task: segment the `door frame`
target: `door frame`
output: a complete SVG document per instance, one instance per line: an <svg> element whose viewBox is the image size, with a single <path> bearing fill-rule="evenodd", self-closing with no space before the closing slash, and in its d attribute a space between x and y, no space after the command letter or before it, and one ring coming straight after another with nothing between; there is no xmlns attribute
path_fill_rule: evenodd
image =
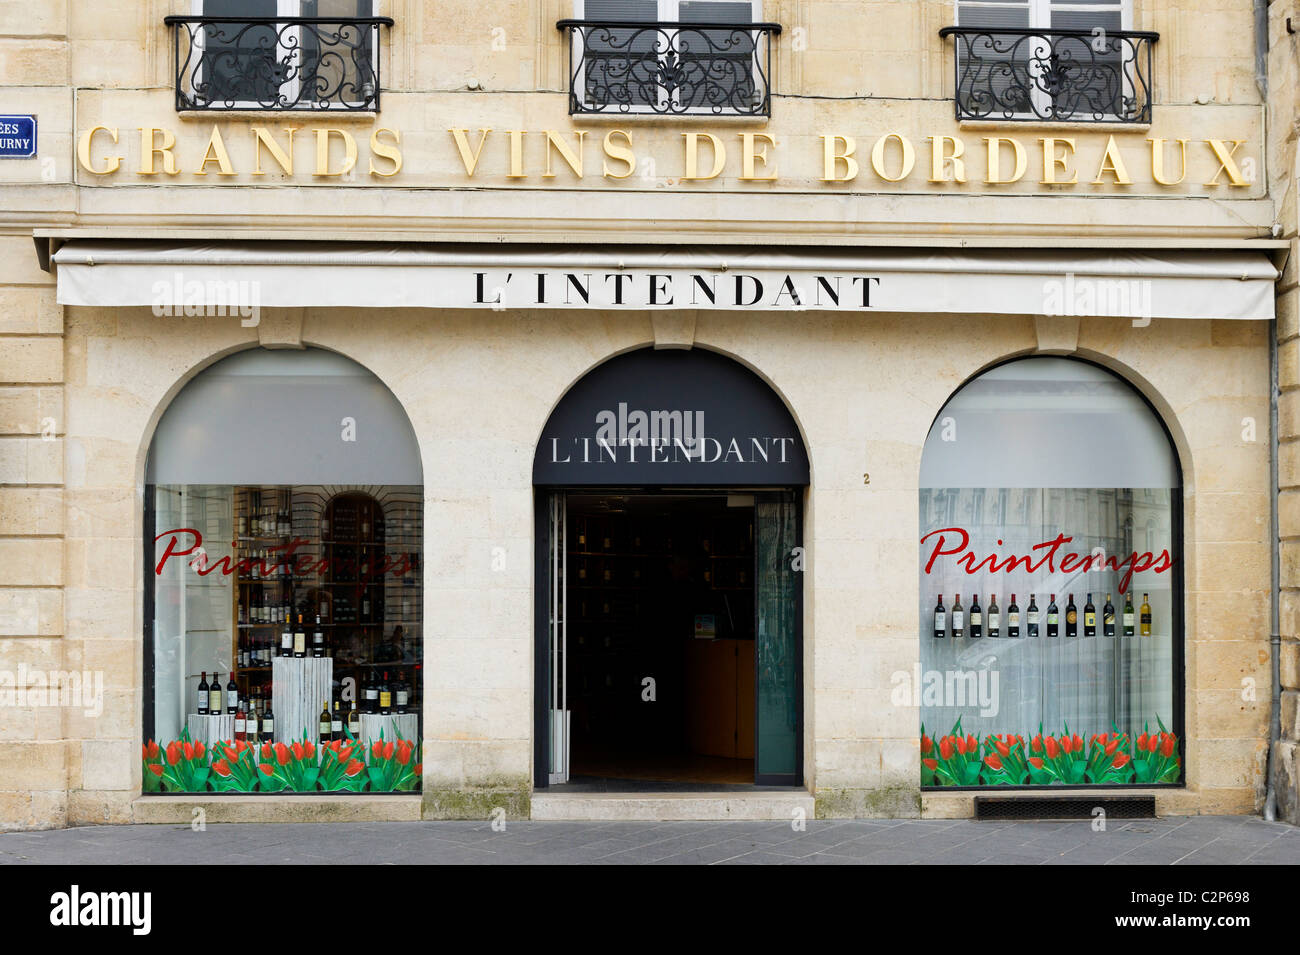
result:
<svg viewBox="0 0 1300 955"><path fill-rule="evenodd" d="M796 538L802 548L807 487L735 487L675 486L636 487L612 486L540 486L534 485L534 595L533 778L534 790L550 788L551 743L552 737L550 688L552 684L550 617L550 500L552 493L579 494L619 493L650 496L662 495L791 493L796 505ZM805 783L804 604L805 569L800 574L795 592L795 710L796 716L795 739L796 772L792 775L757 775L758 750L755 738L755 785L803 787ZM754 707L755 733L757 738L759 697L756 653ZM758 588L758 550L755 546L753 581ZM754 613L758 612L756 591Z"/></svg>

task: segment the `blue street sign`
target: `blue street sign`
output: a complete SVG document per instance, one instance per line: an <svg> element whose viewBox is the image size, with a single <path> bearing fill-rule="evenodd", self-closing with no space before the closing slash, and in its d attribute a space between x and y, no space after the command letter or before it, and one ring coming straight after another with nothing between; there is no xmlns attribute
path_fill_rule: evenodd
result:
<svg viewBox="0 0 1300 955"><path fill-rule="evenodd" d="M37 153L36 117L32 115L0 115L0 158L11 158L22 159L35 157Z"/></svg>

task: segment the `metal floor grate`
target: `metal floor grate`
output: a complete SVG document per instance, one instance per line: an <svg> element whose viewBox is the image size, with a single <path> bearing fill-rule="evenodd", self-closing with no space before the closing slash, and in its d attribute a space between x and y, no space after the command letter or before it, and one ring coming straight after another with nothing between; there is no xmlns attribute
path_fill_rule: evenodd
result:
<svg viewBox="0 0 1300 955"><path fill-rule="evenodd" d="M1088 796L994 797L977 796L974 800L974 817L976 821L1060 821L1091 820L1099 808L1111 819L1156 819L1155 796L1143 796Z"/></svg>

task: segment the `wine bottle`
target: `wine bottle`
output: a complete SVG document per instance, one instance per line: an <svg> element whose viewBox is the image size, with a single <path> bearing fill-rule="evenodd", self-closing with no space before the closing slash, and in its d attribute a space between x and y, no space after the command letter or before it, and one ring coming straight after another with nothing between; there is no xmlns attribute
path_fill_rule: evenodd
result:
<svg viewBox="0 0 1300 955"><path fill-rule="evenodd" d="M1059 610L1056 601L1055 594L1050 594L1049 605L1047 611L1047 638L1055 638L1059 637Z"/></svg>
<svg viewBox="0 0 1300 955"><path fill-rule="evenodd" d="M231 715L236 714L238 710L239 698L238 688L232 672L226 687L226 714Z"/></svg>
<svg viewBox="0 0 1300 955"><path fill-rule="evenodd" d="M347 728L353 739L360 740L360 715L354 701L348 712L347 723Z"/></svg>
<svg viewBox="0 0 1300 955"><path fill-rule="evenodd" d="M1077 608L1074 603L1072 594L1069 594L1066 612L1066 637L1077 637L1078 633L1078 621Z"/></svg>
<svg viewBox="0 0 1300 955"><path fill-rule="evenodd" d="M319 716L319 742L323 743L331 741L332 737L332 733L331 726L332 722L327 699L322 704L322 710Z"/></svg>
<svg viewBox="0 0 1300 955"><path fill-rule="evenodd" d="M953 639L959 639L963 637L965 630L965 613L961 604L960 593L954 596L954 601L952 609L952 627Z"/></svg>
<svg viewBox="0 0 1300 955"><path fill-rule="evenodd" d="M1010 602L1007 608L1007 636L1010 638L1020 638L1020 612L1016 600L1016 595L1012 592Z"/></svg>
<svg viewBox="0 0 1300 955"><path fill-rule="evenodd" d="M367 674L364 692L364 711L371 714L377 713L379 709L379 691L374 673L372 672Z"/></svg>
<svg viewBox="0 0 1300 955"><path fill-rule="evenodd" d="M234 736L235 740L241 740L245 739L246 729L246 716L242 700L236 711L234 725Z"/></svg>
<svg viewBox="0 0 1300 955"><path fill-rule="evenodd" d="M378 690L379 702L379 711L381 715L390 715L392 710L392 694L387 671L385 671Z"/></svg>
<svg viewBox="0 0 1300 955"><path fill-rule="evenodd" d="M316 658L320 658L325 656L325 636L321 625L320 616L316 617L316 626L312 638L312 656Z"/></svg>
<svg viewBox="0 0 1300 955"><path fill-rule="evenodd" d="M996 600L996 595L991 593L988 611L988 634L990 638L999 638L1001 635L1001 615Z"/></svg>
<svg viewBox="0 0 1300 955"><path fill-rule="evenodd" d="M302 614L300 613L297 620L297 627L293 634L293 656L296 658L304 658L306 655L306 638L305 631L303 627Z"/></svg>
<svg viewBox="0 0 1300 955"><path fill-rule="evenodd" d="M270 701L267 700L261 722L261 733L260 737L263 742L274 742L274 717Z"/></svg>
<svg viewBox="0 0 1300 955"><path fill-rule="evenodd" d="M279 654L280 657L288 657L292 655L293 651L293 634L289 614L284 614L284 628L281 635Z"/></svg>
<svg viewBox="0 0 1300 955"><path fill-rule="evenodd" d="M1134 624L1135 620L1134 609L1131 597L1131 593L1125 594L1125 603L1123 609L1123 635L1127 637L1133 637L1135 630Z"/></svg>
<svg viewBox="0 0 1300 955"><path fill-rule="evenodd" d="M404 675L399 672L394 694L396 712L401 715L406 713L409 700L409 692Z"/></svg>
<svg viewBox="0 0 1300 955"><path fill-rule="evenodd" d="M1107 637L1114 637L1116 634L1116 627L1115 608L1112 602L1111 594L1108 593L1103 608L1103 635Z"/></svg>
<svg viewBox="0 0 1300 955"><path fill-rule="evenodd" d="M970 623L969 627L971 639L978 639L983 637L983 615L978 602L979 598L977 593L972 595L972 601L970 609Z"/></svg>
<svg viewBox="0 0 1300 955"><path fill-rule="evenodd" d="M370 598L367 590L363 595L361 603L361 619L364 621L370 621Z"/></svg>
<svg viewBox="0 0 1300 955"><path fill-rule="evenodd" d="M209 687L209 704L208 709L209 715L220 715L223 713L222 698L222 687L219 678L219 673L214 673L214 677L212 682Z"/></svg>
<svg viewBox="0 0 1300 955"><path fill-rule="evenodd" d="M1031 594L1030 602L1026 612L1028 637L1037 639L1040 635L1039 610L1036 603L1035 595Z"/></svg>
<svg viewBox="0 0 1300 955"><path fill-rule="evenodd" d="M946 613L943 601L943 595L939 594L937 602L934 611L934 637L937 639L943 639L946 635Z"/></svg>
<svg viewBox="0 0 1300 955"><path fill-rule="evenodd" d="M1144 592L1143 602L1140 608L1140 632L1141 636L1151 636L1152 612L1149 603L1149 595Z"/></svg>
<svg viewBox="0 0 1300 955"><path fill-rule="evenodd" d="M1086 603L1084 609L1084 637L1094 637L1096 634L1096 609L1092 599L1092 594L1088 592Z"/></svg>
<svg viewBox="0 0 1300 955"><path fill-rule="evenodd" d="M206 677L206 671L203 670L197 692L197 711L199 715L207 715L210 701L209 688Z"/></svg>
<svg viewBox="0 0 1300 955"><path fill-rule="evenodd" d="M331 712L330 729L332 739L337 740L343 740L342 713L338 696L335 695Z"/></svg>

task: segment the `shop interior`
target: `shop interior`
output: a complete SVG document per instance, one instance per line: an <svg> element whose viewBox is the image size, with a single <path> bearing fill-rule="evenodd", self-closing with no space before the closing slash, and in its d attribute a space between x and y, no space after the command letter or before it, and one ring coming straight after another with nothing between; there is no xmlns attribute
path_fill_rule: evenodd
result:
<svg viewBox="0 0 1300 955"><path fill-rule="evenodd" d="M571 714L571 783L603 779L688 784L753 784L754 776L755 716L755 604L754 497L748 494L679 494L570 494L566 511L568 699Z"/></svg>

